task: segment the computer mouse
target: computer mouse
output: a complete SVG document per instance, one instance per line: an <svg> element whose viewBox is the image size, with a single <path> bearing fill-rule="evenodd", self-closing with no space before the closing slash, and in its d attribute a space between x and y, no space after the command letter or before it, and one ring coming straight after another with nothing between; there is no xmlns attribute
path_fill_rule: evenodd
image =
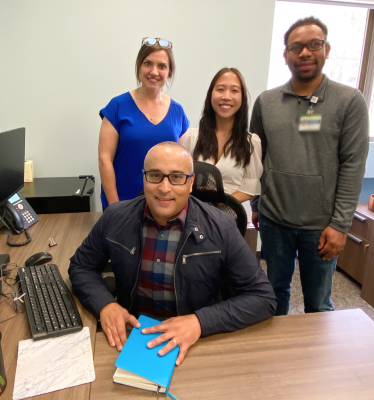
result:
<svg viewBox="0 0 374 400"><path fill-rule="evenodd" d="M44 264L52 260L52 255L46 252L41 252L37 253L28 258L25 262L25 266L30 267L28 266L32 266Z"/></svg>

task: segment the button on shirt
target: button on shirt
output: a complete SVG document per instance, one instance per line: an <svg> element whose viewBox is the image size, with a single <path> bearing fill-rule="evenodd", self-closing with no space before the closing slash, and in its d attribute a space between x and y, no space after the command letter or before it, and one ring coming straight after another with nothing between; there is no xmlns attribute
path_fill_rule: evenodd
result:
<svg viewBox="0 0 374 400"><path fill-rule="evenodd" d="M188 206L188 201L185 206L176 218L167 222L166 226L161 226L154 220L150 211L146 204L143 216L143 242L142 263L136 301L138 314L142 314L160 320L164 320L177 315L176 302L174 287L174 267L177 247L183 230L187 214Z"/></svg>

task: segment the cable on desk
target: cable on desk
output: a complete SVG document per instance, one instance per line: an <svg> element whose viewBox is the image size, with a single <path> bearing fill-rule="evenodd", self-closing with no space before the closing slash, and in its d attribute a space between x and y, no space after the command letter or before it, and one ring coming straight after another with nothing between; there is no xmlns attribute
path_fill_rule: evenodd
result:
<svg viewBox="0 0 374 400"><path fill-rule="evenodd" d="M18 316L19 314L24 312L23 300L22 299L23 296L18 296L21 289L20 285L17 290L16 286L18 283L18 279L10 276L12 271L19 269L18 264L14 263L1 264L1 272L3 271L3 266L12 267L8 269L9 273L5 276L1 274L2 282L10 288L10 293L1 293L8 300L10 295L13 302L13 306L16 314L15 315L4 320L1 320L0 323L2 323ZM1 299L0 302L4 302ZM5 286L2 287L5 288Z"/></svg>
<svg viewBox="0 0 374 400"><path fill-rule="evenodd" d="M20 314L17 314L13 316L1 321L0 322L1 323L5 322L18 316Z"/></svg>
<svg viewBox="0 0 374 400"><path fill-rule="evenodd" d="M167 395L174 400L179 400L169 392L167 391L165 391L166 396Z"/></svg>

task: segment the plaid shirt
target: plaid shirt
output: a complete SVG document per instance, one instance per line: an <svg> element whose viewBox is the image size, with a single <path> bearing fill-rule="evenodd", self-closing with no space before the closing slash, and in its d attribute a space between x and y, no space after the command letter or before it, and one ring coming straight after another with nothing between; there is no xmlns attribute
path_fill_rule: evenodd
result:
<svg viewBox="0 0 374 400"><path fill-rule="evenodd" d="M143 245L142 262L140 274L140 278L136 300L138 313L160 320L164 320L177 315L176 303L174 287L174 267L176 251L184 226L187 214L188 206L188 201L185 206L176 218L167 222L166 226L160 226L153 218L146 203L143 216Z"/></svg>

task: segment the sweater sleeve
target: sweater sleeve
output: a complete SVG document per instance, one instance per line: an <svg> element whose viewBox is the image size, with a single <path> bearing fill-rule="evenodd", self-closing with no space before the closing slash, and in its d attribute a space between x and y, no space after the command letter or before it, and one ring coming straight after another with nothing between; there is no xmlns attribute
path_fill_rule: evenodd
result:
<svg viewBox="0 0 374 400"><path fill-rule="evenodd" d="M260 95L256 100L254 104L250 124L250 132L255 133L258 135L261 141L262 155L262 163L264 160L266 152L267 142L265 132L263 127L261 110ZM251 205L252 212L258 212L258 204L260 196L256 196L250 201Z"/></svg>
<svg viewBox="0 0 374 400"><path fill-rule="evenodd" d="M365 170L366 159L368 152L368 143L369 139L368 132L368 112L366 103L361 93L357 89L352 96L346 111L339 140L339 168L336 192L334 213L329 226L343 233L348 233L357 204L360 193Z"/></svg>

